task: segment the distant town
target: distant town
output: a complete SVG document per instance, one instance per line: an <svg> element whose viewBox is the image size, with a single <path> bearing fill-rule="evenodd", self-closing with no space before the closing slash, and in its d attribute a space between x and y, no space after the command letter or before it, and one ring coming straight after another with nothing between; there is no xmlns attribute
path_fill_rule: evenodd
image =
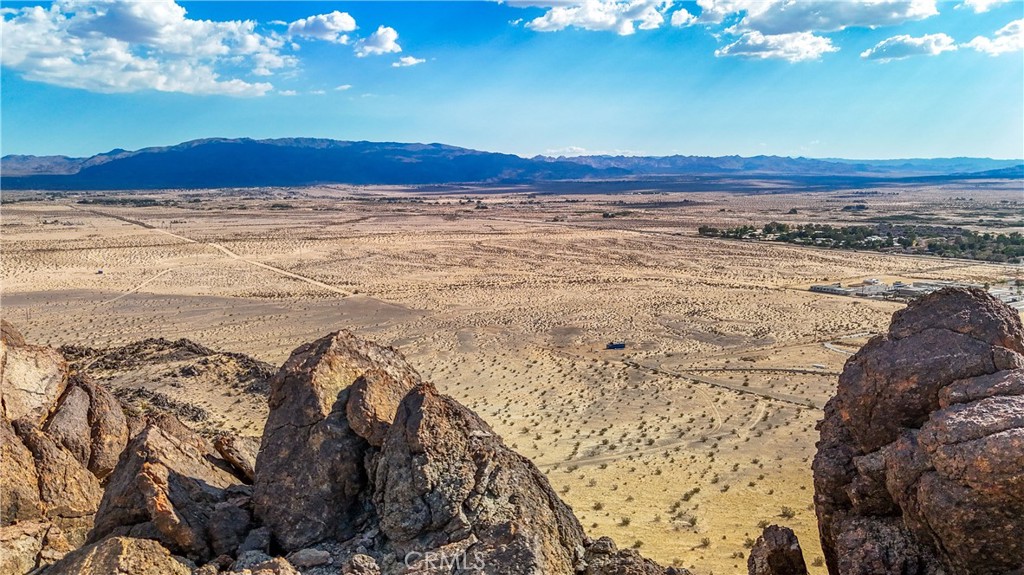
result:
<svg viewBox="0 0 1024 575"><path fill-rule="evenodd" d="M986 289L990 294L1018 311L1024 310L1024 280L1016 280L994 286L986 284L933 280L908 283L896 280L891 285L874 278L843 286L840 282L812 285L809 289L813 292L845 296L904 301L908 301L946 287L972 287Z"/></svg>
<svg viewBox="0 0 1024 575"><path fill-rule="evenodd" d="M1024 263L1024 235L1016 231L1009 233L976 232L953 226L874 224L870 225L836 226L825 224L792 225L772 221L760 228L750 225L721 229L709 226L700 226L697 231L701 236L748 240L781 242L826 248L868 250L890 253L939 256L1005 263Z"/></svg>

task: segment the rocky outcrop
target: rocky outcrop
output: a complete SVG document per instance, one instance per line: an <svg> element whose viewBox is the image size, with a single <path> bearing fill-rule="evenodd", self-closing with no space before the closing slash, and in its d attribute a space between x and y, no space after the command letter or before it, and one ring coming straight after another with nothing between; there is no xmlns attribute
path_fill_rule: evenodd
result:
<svg viewBox="0 0 1024 575"><path fill-rule="evenodd" d="M38 482L40 504L43 517L60 527L66 534L70 542L77 547L83 543L102 495L102 489L98 481L72 454L35 426L29 417L14 421L14 430L25 446L32 454Z"/></svg>
<svg viewBox="0 0 1024 575"><path fill-rule="evenodd" d="M834 398L827 404L814 464L815 502L822 544L829 572L835 575L938 574L1004 575L1024 570L1024 477L1024 334L1019 315L980 290L949 289L921 298L895 314L888 332L871 340L847 363Z"/></svg>
<svg viewBox="0 0 1024 575"><path fill-rule="evenodd" d="M539 470L528 460L506 448L495 432L475 414L447 396L440 395L431 384L420 384L401 402L375 468L375 501L382 531L401 553L426 551L461 542L466 543L464 554L485 565L504 565L502 573L572 573L583 560L585 541L583 530L570 509L559 499Z"/></svg>
<svg viewBox="0 0 1024 575"><path fill-rule="evenodd" d="M220 434L214 440L214 447L220 456L236 470L249 484L255 480L255 464L260 446L260 438Z"/></svg>
<svg viewBox="0 0 1024 575"><path fill-rule="evenodd" d="M9 421L27 417L37 424L45 420L53 408L56 401L64 391L68 381L68 366L60 353L51 348L28 345L14 327L5 322L0 333L0 409L2 417Z"/></svg>
<svg viewBox="0 0 1024 575"><path fill-rule="evenodd" d="M152 540L121 537L111 537L85 547L69 554L45 570L42 575L191 575L192 571L185 562L173 556L157 542Z"/></svg>
<svg viewBox="0 0 1024 575"><path fill-rule="evenodd" d="M272 380L269 401L270 410L255 468L254 499L256 514L272 531L277 542L286 550L297 550L327 538L346 539L356 534L373 513L365 464L371 445L367 438L377 437L390 421L383 421L388 413L394 413L402 393L394 386L403 386L407 392L420 377L396 351L358 338L345 330L297 348ZM358 382L362 391L353 394L352 386ZM378 384L387 388L380 391L371 388ZM371 370L378 370L368 377L363 377Z"/></svg>
<svg viewBox="0 0 1024 575"><path fill-rule="evenodd" d="M97 470L112 466L105 457L108 444L115 460L119 451L116 442L124 440L122 432L115 437L105 437L110 428L99 420L111 419L96 410L93 418L91 396L72 377L70 385L64 360L51 349L28 345L11 325L4 323L2 332L3 412L0 418L0 537L4 550L0 572L21 574L51 563L84 542L103 494L98 475L89 469L93 451L97 452Z"/></svg>
<svg viewBox="0 0 1024 575"><path fill-rule="evenodd" d="M689 571L685 569L672 567L665 569L649 559L645 559L636 551L631 549L619 550L611 539L607 537L602 537L590 543L586 550L584 568L583 572L587 575L689 575Z"/></svg>
<svg viewBox="0 0 1024 575"><path fill-rule="evenodd" d="M39 482L32 453L19 438L8 420L0 417L0 525L7 525L15 522L36 519L42 517L42 506L39 494Z"/></svg>
<svg viewBox="0 0 1024 575"><path fill-rule="evenodd" d="M83 377L73 376L66 392L57 405L57 409L43 427L45 433L70 452L100 481L104 481L117 464L120 455L127 443L129 435L128 423L119 401L107 390Z"/></svg>
<svg viewBox="0 0 1024 575"><path fill-rule="evenodd" d="M155 539L175 553L199 560L207 560L212 557L211 542L207 529L220 504L228 501L228 489L241 482L210 458L211 449L204 445L202 438L168 432L159 425L151 423L129 443L117 467L111 475L96 516L93 529L89 535L89 542L96 542L113 534Z"/></svg>
<svg viewBox="0 0 1024 575"><path fill-rule="evenodd" d="M764 529L763 534L757 538L748 558L748 575L807 575L807 569L798 539L790 528L771 525Z"/></svg>

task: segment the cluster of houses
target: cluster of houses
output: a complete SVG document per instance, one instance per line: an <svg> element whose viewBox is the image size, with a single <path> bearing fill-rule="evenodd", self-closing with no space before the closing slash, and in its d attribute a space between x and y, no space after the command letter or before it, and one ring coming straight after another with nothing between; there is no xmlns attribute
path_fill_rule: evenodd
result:
<svg viewBox="0 0 1024 575"><path fill-rule="evenodd" d="M1011 307L1018 310L1024 310L1024 292L1020 286L1012 282L995 287L971 283L935 280L931 281L918 281L911 283L896 281L890 285L874 278L845 286L839 282L828 284L811 285L809 289L813 292L835 295L902 300L910 300L946 287L970 287L987 289L990 294Z"/></svg>

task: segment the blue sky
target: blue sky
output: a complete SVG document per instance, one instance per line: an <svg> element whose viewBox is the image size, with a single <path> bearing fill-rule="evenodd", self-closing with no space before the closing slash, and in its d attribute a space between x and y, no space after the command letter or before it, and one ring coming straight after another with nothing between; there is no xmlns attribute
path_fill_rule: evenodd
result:
<svg viewBox="0 0 1024 575"><path fill-rule="evenodd" d="M661 0L581 0L577 2L211 2L64 0L53 3L3 2L1 153L89 155L111 149L166 145L203 137L323 137L341 139L436 142L524 155L597 153L727 155L772 154L817 157L878 158L961 156L1024 158L1024 4L1019 0L860 0L704 0L672 3Z"/></svg>

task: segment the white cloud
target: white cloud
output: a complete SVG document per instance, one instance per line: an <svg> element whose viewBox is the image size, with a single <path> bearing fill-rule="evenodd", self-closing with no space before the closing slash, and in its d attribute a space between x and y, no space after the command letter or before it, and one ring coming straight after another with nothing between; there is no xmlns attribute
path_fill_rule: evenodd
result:
<svg viewBox="0 0 1024 575"><path fill-rule="evenodd" d="M957 8L964 8L962 7L971 8L976 13L982 13L986 12L995 6L1009 2L1011 0L966 0L961 4L957 5Z"/></svg>
<svg viewBox="0 0 1024 575"><path fill-rule="evenodd" d="M287 31L289 35L299 37L317 39L340 44L347 44L349 40L347 33L356 30L356 23L353 17L347 13L336 11L326 14L315 15L292 22L288 26Z"/></svg>
<svg viewBox="0 0 1024 575"><path fill-rule="evenodd" d="M539 32L550 32L563 30L572 27L594 31L612 31L620 35L629 35L634 33L636 28L643 30L658 29L664 22L664 15L673 3L669 0L583 0L577 3L551 6L543 15L532 20L525 25L529 28Z"/></svg>
<svg viewBox="0 0 1024 575"><path fill-rule="evenodd" d="M392 62L392 67L408 67L417 65L426 62L426 60L421 58L417 58L412 56L404 56L399 58L399 60L393 63Z"/></svg>
<svg viewBox="0 0 1024 575"><path fill-rule="evenodd" d="M798 0L701 0L699 4L719 19L730 14L738 16L742 12L742 17L734 27L735 32L756 31L766 35L775 35L799 32L829 32L842 30L851 27L876 27L896 25L909 21L924 19L938 14L935 0Z"/></svg>
<svg viewBox="0 0 1024 575"><path fill-rule="evenodd" d="M377 55L401 52L401 48L397 41L398 35L397 31L390 27L380 26L375 32L368 37L359 41L356 45L356 55L359 57L364 57L368 55Z"/></svg>
<svg viewBox="0 0 1024 575"><path fill-rule="evenodd" d="M338 86L334 88L334 90L339 91L346 91L352 88L352 85L348 84L344 84Z"/></svg>
<svg viewBox="0 0 1024 575"><path fill-rule="evenodd" d="M296 96L298 93L294 90L282 90L278 92L278 94L284 96Z"/></svg>
<svg viewBox="0 0 1024 575"><path fill-rule="evenodd" d="M783 59L793 62L819 59L823 54L837 51L828 38L817 36L809 32L800 32L771 35L765 35L757 31L752 31L743 34L739 39L714 52L717 57L736 56L760 59Z"/></svg>
<svg viewBox="0 0 1024 575"><path fill-rule="evenodd" d="M670 21L671 25L675 27L684 27L689 26L697 22L697 18L684 9L680 8L672 13Z"/></svg>
<svg viewBox="0 0 1024 575"><path fill-rule="evenodd" d="M954 39L945 34L940 33L915 37L904 35L899 35L888 38L880 42L873 47L861 53L861 58L877 60L885 62L921 55L928 56L935 56L948 51L955 51L957 47Z"/></svg>
<svg viewBox="0 0 1024 575"><path fill-rule="evenodd" d="M1019 19L1011 22L996 32L994 38L979 36L964 45L962 45L993 56L1024 50L1024 19Z"/></svg>
<svg viewBox="0 0 1024 575"><path fill-rule="evenodd" d="M218 21L189 19L184 8L170 0L136 2L117 0L58 0L46 8L37 6L4 10L2 17L2 65L19 72L28 80L99 92L130 92L143 90L239 96L259 96L273 89L272 84L242 79L247 75L269 75L275 70L296 65L295 57L281 53L285 42L276 34L257 33L255 21Z"/></svg>

